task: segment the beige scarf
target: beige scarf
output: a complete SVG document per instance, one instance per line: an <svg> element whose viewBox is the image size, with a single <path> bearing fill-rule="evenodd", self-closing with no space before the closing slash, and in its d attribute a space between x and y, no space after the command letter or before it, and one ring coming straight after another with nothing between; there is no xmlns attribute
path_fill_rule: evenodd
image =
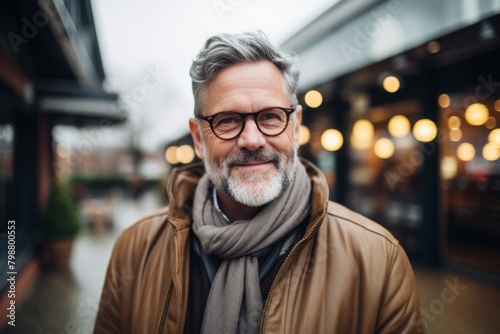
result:
<svg viewBox="0 0 500 334"><path fill-rule="evenodd" d="M202 328L202 333L208 334L217 333L258 333L263 308L260 287L258 268L258 256L264 254L279 240L301 223L307 215L310 207L310 195L311 187L310 180L303 165L298 163L294 180L280 196L270 203L264 206L253 219L236 221L229 225L214 206L210 192L210 181L206 173L200 180L195 193L193 211L193 230L198 238L205 253L217 256L223 260L214 279L207 302Z"/></svg>

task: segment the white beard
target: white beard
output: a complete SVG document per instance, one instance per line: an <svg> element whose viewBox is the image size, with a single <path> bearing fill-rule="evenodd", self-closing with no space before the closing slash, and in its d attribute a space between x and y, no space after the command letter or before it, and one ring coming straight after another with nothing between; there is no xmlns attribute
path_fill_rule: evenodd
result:
<svg viewBox="0 0 500 334"><path fill-rule="evenodd" d="M234 175L231 171L231 165L236 161L241 161L243 155L252 155L255 153L237 154L230 156L220 164L210 159L204 159L205 170L217 189L221 190L232 199L247 206L254 207L258 207L266 204L277 198L289 184L293 181L295 173L297 160L297 155L295 149L292 154L280 154L276 152L266 153L261 153L256 155L263 155L268 159L277 160L276 170L264 173L260 172L250 172L243 175ZM204 148L204 156L208 157L205 145Z"/></svg>
<svg viewBox="0 0 500 334"><path fill-rule="evenodd" d="M239 178L233 176L229 177L227 184L231 199L232 198L238 202L251 207L258 207L270 202L279 196L287 183L283 174L276 171L273 171L272 175L256 172L248 173L250 174Z"/></svg>

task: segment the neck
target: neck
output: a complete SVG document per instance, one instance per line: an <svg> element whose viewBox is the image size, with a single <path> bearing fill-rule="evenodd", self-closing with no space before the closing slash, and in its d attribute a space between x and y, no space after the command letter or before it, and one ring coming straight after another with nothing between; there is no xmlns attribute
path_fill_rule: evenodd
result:
<svg viewBox="0 0 500 334"><path fill-rule="evenodd" d="M228 218L232 222L238 220L247 220L251 219L256 216L259 211L260 211L261 207L253 207L247 206L236 201L232 199L223 192L217 189L217 197L219 206L221 210Z"/></svg>

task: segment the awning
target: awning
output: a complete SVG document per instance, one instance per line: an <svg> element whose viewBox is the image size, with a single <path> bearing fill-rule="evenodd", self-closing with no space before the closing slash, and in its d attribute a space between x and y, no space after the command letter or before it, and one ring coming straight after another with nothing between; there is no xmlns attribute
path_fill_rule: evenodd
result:
<svg viewBox="0 0 500 334"><path fill-rule="evenodd" d="M54 124L58 124L78 126L93 125L107 125L119 123L125 121L127 117L127 111L119 104L118 95L100 90L80 87L71 82L37 82L35 86L37 101L37 107L41 113L49 114Z"/></svg>

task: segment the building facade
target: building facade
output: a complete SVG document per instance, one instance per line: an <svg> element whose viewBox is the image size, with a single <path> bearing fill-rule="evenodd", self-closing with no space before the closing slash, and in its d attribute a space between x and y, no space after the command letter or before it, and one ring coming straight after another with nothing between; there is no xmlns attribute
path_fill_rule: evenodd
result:
<svg viewBox="0 0 500 334"><path fill-rule="evenodd" d="M62 124L80 127L90 125L104 128L125 120L125 115L117 106L117 95L106 92L103 88L104 74L90 0L73 1L28 0L24 1L3 1L0 5L0 220L1 268L11 268L0 273L0 308L1 317L0 326L4 326L8 320L7 307L12 300L9 296L12 286L6 279L15 276L15 303L19 307L35 282L40 270L39 252L40 242L40 229L39 216L46 202L51 182L55 176L52 131L53 126ZM12 244L8 233L12 228L15 224L15 257L8 258L7 246Z"/></svg>
<svg viewBox="0 0 500 334"><path fill-rule="evenodd" d="M494 1L403 1L360 1L339 2L283 44L283 49L296 51L301 59L300 103L305 107L303 119L304 131L310 139L301 147L301 154L316 162L329 178L332 198L386 226L400 241L412 260L421 263L452 266L496 281L500 280L500 65L500 5Z"/></svg>

